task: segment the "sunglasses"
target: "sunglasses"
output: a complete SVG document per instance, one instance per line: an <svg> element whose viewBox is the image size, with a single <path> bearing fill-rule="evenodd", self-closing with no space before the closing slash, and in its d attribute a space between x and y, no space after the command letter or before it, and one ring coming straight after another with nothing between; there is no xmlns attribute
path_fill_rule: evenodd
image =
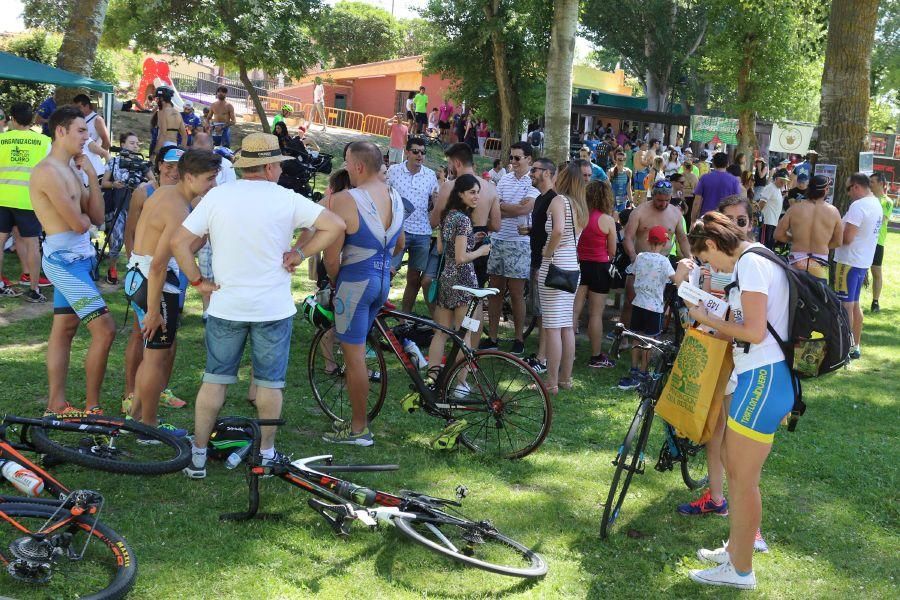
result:
<svg viewBox="0 0 900 600"><path fill-rule="evenodd" d="M408 150L409 153L415 155L425 155L427 151L423 150L413 149L412 150Z"/></svg>
<svg viewBox="0 0 900 600"><path fill-rule="evenodd" d="M525 157L524 155L520 156L516 155L509 155L509 160L516 161L518 162L519 161L524 159Z"/></svg>
<svg viewBox="0 0 900 600"><path fill-rule="evenodd" d="M541 171L545 171L548 169L544 168L536 167L532 167L530 171L532 173L536 173Z"/></svg>

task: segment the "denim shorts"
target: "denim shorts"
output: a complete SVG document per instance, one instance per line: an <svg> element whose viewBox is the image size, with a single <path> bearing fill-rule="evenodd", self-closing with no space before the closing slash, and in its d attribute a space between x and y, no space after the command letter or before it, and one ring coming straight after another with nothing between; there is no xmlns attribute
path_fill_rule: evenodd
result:
<svg viewBox="0 0 900 600"><path fill-rule="evenodd" d="M260 387L277 389L284 388L290 348L293 316L280 320L265 322L245 322L225 320L209 315L206 325L205 336L207 359L203 381L216 384L232 384L238 382L237 373L248 336L251 344L251 354L253 373L252 383Z"/></svg>
<svg viewBox="0 0 900 600"><path fill-rule="evenodd" d="M405 242L404 251L393 257L393 266L396 270L400 267L402 260L404 254L408 251L409 255L407 268L422 272L426 270L431 242L431 238L430 234L422 234L404 233Z"/></svg>

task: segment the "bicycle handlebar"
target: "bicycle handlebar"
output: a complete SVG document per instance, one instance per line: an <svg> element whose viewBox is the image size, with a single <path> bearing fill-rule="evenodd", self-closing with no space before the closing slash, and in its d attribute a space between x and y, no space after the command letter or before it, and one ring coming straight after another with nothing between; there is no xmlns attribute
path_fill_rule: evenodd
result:
<svg viewBox="0 0 900 600"><path fill-rule="evenodd" d="M610 357L618 359L620 352L619 348L623 337L634 339L660 352L667 353L673 353L677 351L677 346L669 341L664 341L642 335L628 329L621 323L617 323L614 327L614 340L610 350Z"/></svg>

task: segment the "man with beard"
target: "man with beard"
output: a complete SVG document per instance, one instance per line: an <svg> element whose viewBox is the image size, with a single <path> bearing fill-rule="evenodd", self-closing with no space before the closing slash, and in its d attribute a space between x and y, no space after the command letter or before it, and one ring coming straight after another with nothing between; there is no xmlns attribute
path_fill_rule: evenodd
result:
<svg viewBox="0 0 900 600"><path fill-rule="evenodd" d="M224 86L219 86L216 93L217 100L210 105L212 134L216 145L230 147L230 127L236 124L236 120L234 108L226 99L228 89Z"/></svg>

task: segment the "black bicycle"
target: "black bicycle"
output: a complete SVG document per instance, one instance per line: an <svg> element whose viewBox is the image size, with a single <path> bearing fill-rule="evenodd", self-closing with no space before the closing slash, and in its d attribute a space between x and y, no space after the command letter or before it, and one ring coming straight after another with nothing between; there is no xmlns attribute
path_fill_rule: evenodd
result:
<svg viewBox="0 0 900 600"><path fill-rule="evenodd" d="M336 472L372 472L398 470L398 465L333 465L331 455L308 457L291 462L263 465L259 450L261 426L275 426L284 424L284 420L263 420L229 417L222 422L252 429L252 441L243 451L248 467L249 505L246 511L221 515L222 520L245 520L255 517L259 508L259 477L275 476L328 502L309 497L307 504L328 522L335 534L347 536L354 521L374 529L380 524L393 525L403 535L430 550L471 566L502 575L526 578L542 577L549 570L544 559L524 545L504 535L488 520L473 521L457 510L468 491L464 486L456 487L456 500L438 498L417 492L405 490L396 495L357 485L329 474Z"/></svg>
<svg viewBox="0 0 900 600"><path fill-rule="evenodd" d="M468 331L477 331L480 322L473 318L478 304L485 297L498 292L494 288L478 289L453 286L472 295L468 315L458 330L452 330L421 316L383 308L375 320L367 342L366 362L370 383L367 410L369 422L378 415L386 397L388 377L383 351L387 349L396 355L410 379L410 393L402 401L402 407L411 412L420 408L428 414L454 424L453 430L464 445L473 450L511 459L524 457L538 448L548 434L552 419L552 407L544 383L522 359L507 353L495 350L474 350L465 343L464 337ZM332 329L318 331L312 341L308 362L308 375L313 394L322 411L338 424L351 415L342 351ZM452 345L446 357L446 365L432 382L424 380L389 322L393 320L426 326L446 333Z"/></svg>
<svg viewBox="0 0 900 600"><path fill-rule="evenodd" d="M98 600L118 599L126 596L137 578L137 564L134 553L124 538L99 520L104 504L103 495L93 490L71 490L36 463L28 459L22 452L38 452L29 434L41 429L83 427L82 433L89 435L106 435L107 427L97 425L79 425L48 419L42 420L5 416L0 421L0 459L17 463L35 474L43 483L43 490L56 498L0 496L0 597L43 598L77 597ZM6 440L9 427L19 427L19 442Z"/></svg>
<svg viewBox="0 0 900 600"><path fill-rule="evenodd" d="M607 537L619 514L633 476L645 472L645 450L648 444L656 404L661 394L678 352L678 346L673 343L643 336L627 329L620 322L615 329L615 336L609 356L617 359L622 338L630 338L633 342L654 351L649 378L639 386L640 403L626 435L612 463L615 469L603 512L600 531L602 539ZM679 462L683 480L689 489L694 490L704 487L708 482L707 468L703 446L676 435L674 428L665 422L664 438L655 469L660 472L673 470L675 464Z"/></svg>

